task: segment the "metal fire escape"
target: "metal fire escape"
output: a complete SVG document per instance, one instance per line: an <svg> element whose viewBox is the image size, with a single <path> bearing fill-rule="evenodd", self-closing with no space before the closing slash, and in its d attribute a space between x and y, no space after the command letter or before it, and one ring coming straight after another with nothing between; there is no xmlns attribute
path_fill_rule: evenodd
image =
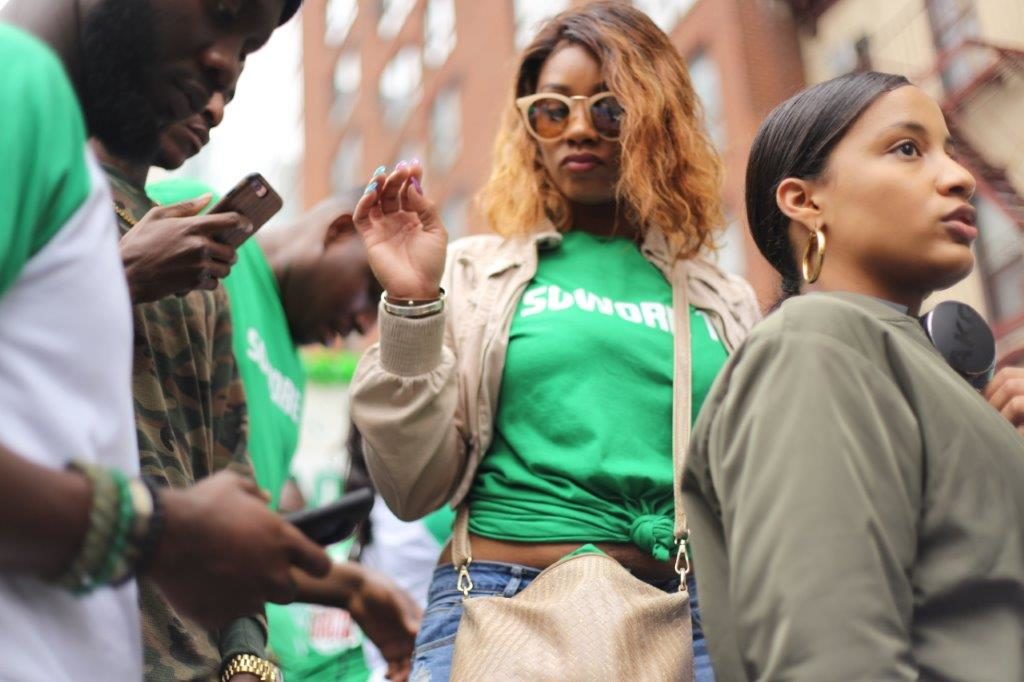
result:
<svg viewBox="0 0 1024 682"><path fill-rule="evenodd" d="M960 114L980 95L989 87L998 87L1013 77L1024 78L1024 51L995 45L979 40L971 39L965 41L953 54L945 55L940 60L940 66L961 51L971 50L986 53L990 62L970 80L959 88L947 94L942 105L952 132L957 140L960 159L974 172L979 183L979 191L983 191L992 200L1024 231L1024 200L1008 179L1005 169L992 166L968 142L960 130Z"/></svg>
<svg viewBox="0 0 1024 682"><path fill-rule="evenodd" d="M977 193L998 209L1024 234L1024 199L1019 188L1014 185L1005 168L993 163L970 141L971 133L968 117L973 106L984 106L984 98L998 89L1013 88L1024 98L1024 50L998 45L979 39L965 39L958 45L940 54L935 65L935 74L943 74L951 67L969 62L968 78L962 78L951 88L948 83L941 104L957 146L959 161L973 173L977 183ZM1024 330L1024 314L997 319L995 327L997 337L1015 336ZM1019 339L1012 341L1009 352L1024 357L1024 342ZM1024 139L1019 135L1005 141L1024 154ZM1010 258L1009 267L1024 267L1024 251L1018 250L1017 258ZM1018 294L1024 298L1024 289Z"/></svg>

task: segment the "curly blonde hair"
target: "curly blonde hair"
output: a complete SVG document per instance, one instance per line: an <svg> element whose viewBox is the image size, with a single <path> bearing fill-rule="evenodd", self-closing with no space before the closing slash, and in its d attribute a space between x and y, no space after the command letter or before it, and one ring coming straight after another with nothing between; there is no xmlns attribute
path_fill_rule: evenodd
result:
<svg viewBox="0 0 1024 682"><path fill-rule="evenodd" d="M722 165L704 129L702 108L692 86L684 60L667 37L647 15L622 2L605 1L567 10L547 22L521 56L514 87L494 146L495 163L489 179L479 195L480 205L494 231L506 236L531 233L547 218L563 231L570 229L572 218L569 202L556 188L541 163L538 146L528 132L515 106L515 98L535 93L540 71L548 57L564 43L578 44L592 53L600 64L608 89L618 97L626 112L620 140L621 168L616 188L617 201L626 218L644 230L659 229L665 234L677 258L691 258L705 248L714 248L714 236L723 223L720 196Z"/></svg>

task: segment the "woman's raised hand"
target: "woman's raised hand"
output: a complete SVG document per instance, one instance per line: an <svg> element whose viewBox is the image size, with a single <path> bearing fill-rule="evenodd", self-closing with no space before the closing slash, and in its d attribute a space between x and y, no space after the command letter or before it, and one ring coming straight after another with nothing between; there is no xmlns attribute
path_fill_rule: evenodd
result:
<svg viewBox="0 0 1024 682"><path fill-rule="evenodd" d="M424 196L421 183L422 169L419 161L400 162L389 175L383 166L377 170L355 209L354 222L364 241L370 266L377 279L393 300L429 300L437 297L444 268L448 237L435 205Z"/></svg>

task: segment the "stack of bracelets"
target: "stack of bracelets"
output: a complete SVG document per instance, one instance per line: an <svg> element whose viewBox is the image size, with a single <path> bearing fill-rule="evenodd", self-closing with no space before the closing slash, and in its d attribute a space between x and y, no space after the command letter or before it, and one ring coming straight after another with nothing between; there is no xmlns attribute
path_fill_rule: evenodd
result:
<svg viewBox="0 0 1024 682"><path fill-rule="evenodd" d="M130 478L118 470L101 468L79 462L71 462L70 468L84 474L92 484L92 496L88 528L81 547L69 568L54 582L78 595L85 595L102 586L123 584L143 568L154 552L163 524L163 513L160 495L153 484Z"/></svg>

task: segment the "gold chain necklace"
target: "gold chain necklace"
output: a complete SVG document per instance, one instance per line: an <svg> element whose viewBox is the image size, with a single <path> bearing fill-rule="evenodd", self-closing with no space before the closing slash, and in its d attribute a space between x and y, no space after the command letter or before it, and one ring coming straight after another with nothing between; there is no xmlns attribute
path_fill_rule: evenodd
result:
<svg viewBox="0 0 1024 682"><path fill-rule="evenodd" d="M114 209L116 214L120 218L131 227L134 227L138 221L131 216L127 211L114 201Z"/></svg>

